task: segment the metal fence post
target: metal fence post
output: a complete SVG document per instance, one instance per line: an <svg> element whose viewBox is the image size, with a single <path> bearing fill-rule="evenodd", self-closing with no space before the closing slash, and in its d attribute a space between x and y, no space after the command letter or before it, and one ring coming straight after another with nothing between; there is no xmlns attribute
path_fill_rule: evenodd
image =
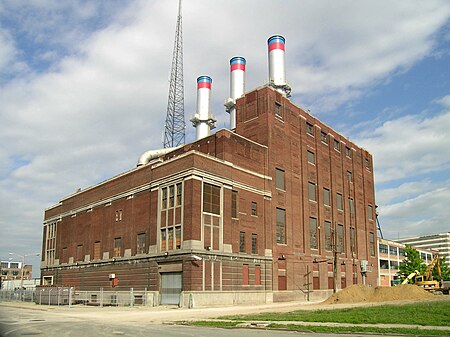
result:
<svg viewBox="0 0 450 337"><path fill-rule="evenodd" d="M49 289L48 301L48 305L51 305L51 293L52 289Z"/></svg>
<svg viewBox="0 0 450 337"><path fill-rule="evenodd" d="M100 307L103 307L103 294L104 296L103 292L103 288L100 288Z"/></svg>
<svg viewBox="0 0 450 337"><path fill-rule="evenodd" d="M143 305L147 306L147 288L144 288L144 296Z"/></svg>

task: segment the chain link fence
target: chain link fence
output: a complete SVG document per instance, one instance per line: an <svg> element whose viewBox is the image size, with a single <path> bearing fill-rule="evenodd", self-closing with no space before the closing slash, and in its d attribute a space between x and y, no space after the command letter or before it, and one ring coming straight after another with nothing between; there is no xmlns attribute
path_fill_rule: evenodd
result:
<svg viewBox="0 0 450 337"><path fill-rule="evenodd" d="M132 288L128 290L115 291L100 289L96 291L79 291L72 287L39 286L34 289L20 290L0 290L0 301L33 302L42 305L66 305L70 306L76 304L80 305L99 306L127 306L131 307L136 306L156 306L159 302L159 292L149 291L146 289L137 291Z"/></svg>

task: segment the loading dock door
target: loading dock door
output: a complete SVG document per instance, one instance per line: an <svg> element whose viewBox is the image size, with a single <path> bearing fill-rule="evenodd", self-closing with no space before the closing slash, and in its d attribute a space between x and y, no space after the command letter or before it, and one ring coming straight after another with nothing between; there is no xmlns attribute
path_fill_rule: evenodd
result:
<svg viewBox="0 0 450 337"><path fill-rule="evenodd" d="M180 296L182 289L182 273L178 272L172 272L168 273L161 273L161 304L174 304L179 305Z"/></svg>

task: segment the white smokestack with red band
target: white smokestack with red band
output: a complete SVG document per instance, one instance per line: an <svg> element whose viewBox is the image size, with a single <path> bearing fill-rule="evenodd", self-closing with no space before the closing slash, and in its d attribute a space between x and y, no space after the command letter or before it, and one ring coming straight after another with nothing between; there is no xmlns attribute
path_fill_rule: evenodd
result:
<svg viewBox="0 0 450 337"><path fill-rule="evenodd" d="M197 107L196 112L191 120L191 121L196 129L196 140L206 137L210 135L210 130L214 128L216 120L214 118L211 112L211 89L212 81L211 77L207 76L201 76L197 78Z"/></svg>
<svg viewBox="0 0 450 337"><path fill-rule="evenodd" d="M236 125L236 111L235 106L236 100L244 95L245 91L245 72L246 62L245 58L241 57L233 57L230 61L230 98L227 99L225 103L226 110L230 115L230 129L235 129Z"/></svg>
<svg viewBox="0 0 450 337"><path fill-rule="evenodd" d="M285 38L280 35L274 35L268 39L268 45L269 67L269 85L273 86L276 90L284 94L289 97L290 95L291 89L286 82L285 73Z"/></svg>

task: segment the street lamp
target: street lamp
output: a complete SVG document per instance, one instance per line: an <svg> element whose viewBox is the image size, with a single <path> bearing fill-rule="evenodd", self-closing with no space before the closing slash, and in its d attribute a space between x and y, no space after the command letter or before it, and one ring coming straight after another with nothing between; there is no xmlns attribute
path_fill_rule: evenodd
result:
<svg viewBox="0 0 450 337"><path fill-rule="evenodd" d="M9 255L15 255L21 258L22 260L21 272L21 276L20 289L23 289L23 285L24 269L25 257L30 256L38 256L41 254L37 253L33 253L21 255L16 253L9 253Z"/></svg>

